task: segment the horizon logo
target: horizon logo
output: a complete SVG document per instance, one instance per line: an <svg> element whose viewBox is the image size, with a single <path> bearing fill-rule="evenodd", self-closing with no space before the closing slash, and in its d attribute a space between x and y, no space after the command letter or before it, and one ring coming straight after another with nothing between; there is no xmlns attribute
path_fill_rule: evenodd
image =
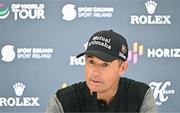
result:
<svg viewBox="0 0 180 113"><path fill-rule="evenodd" d="M1 3L0 4L0 19L5 19L9 16L10 12L9 8L5 5L7 4Z"/></svg>
<svg viewBox="0 0 180 113"><path fill-rule="evenodd" d="M160 48L156 49L147 49L147 57L150 58L151 57L156 58L154 57L159 58L180 58L180 48L169 48L171 49L167 48L165 48L161 49L163 48Z"/></svg>
<svg viewBox="0 0 180 113"><path fill-rule="evenodd" d="M40 106L39 102L37 101L39 101L39 97L20 97L23 95L25 87L26 87L23 83L19 82L18 82L14 84L13 87L15 93L17 97L11 97L7 98L3 97L0 97L0 107L3 106L7 106L11 107L18 106Z"/></svg>
<svg viewBox="0 0 180 113"><path fill-rule="evenodd" d="M170 24L172 23L170 19L172 17L169 15L151 15L154 14L157 6L157 3L155 1L151 0L147 1L145 4L146 10L149 15L145 16L147 15L139 15L141 16L135 15L131 15L131 22L129 23L134 24Z"/></svg>
<svg viewBox="0 0 180 113"><path fill-rule="evenodd" d="M142 44L138 44L138 42L134 42L133 45L133 50L129 50L128 53L128 61L132 61L133 64L137 64L139 60L139 57L143 55L144 51L144 46Z"/></svg>
<svg viewBox="0 0 180 113"><path fill-rule="evenodd" d="M167 82L162 83L164 82L151 82L149 85L153 91L153 95L156 101L156 105L161 106L162 104L163 103L167 101L168 101L169 97L166 95L170 95L171 93L171 95L175 94L175 90L174 89L168 90L167 88L171 86L171 82L169 81L165 81Z"/></svg>

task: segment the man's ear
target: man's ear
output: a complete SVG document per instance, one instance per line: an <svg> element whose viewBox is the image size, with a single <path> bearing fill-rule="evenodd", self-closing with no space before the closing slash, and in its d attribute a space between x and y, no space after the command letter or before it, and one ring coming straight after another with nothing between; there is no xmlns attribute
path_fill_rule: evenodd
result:
<svg viewBox="0 0 180 113"><path fill-rule="evenodd" d="M119 72L119 75L122 76L124 75L128 68L128 61L127 60L121 64Z"/></svg>

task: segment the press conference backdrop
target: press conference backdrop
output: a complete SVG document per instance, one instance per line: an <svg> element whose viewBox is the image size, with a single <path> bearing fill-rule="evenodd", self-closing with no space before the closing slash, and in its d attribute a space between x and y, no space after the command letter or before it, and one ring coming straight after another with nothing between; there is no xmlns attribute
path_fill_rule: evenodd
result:
<svg viewBox="0 0 180 113"><path fill-rule="evenodd" d="M85 62L83 57L77 59L75 56L86 49L87 42L92 34L98 31L111 29L121 34L127 39L129 46L129 55L128 59L129 63L129 68L127 72L124 76L136 80L144 82L151 86L154 92L154 96L159 112L180 112L180 100L179 96L180 92L180 75L180 6L180 0L1 0L0 3L0 112L44 112L49 101L54 93L59 89L80 81L84 81L85 77L84 66Z"/></svg>

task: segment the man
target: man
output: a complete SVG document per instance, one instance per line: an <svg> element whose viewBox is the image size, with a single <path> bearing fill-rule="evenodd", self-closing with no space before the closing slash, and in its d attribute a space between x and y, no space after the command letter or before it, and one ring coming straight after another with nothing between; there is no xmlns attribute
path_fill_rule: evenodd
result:
<svg viewBox="0 0 180 113"><path fill-rule="evenodd" d="M128 46L125 38L119 34L111 30L107 31L106 30L100 31L92 35L88 43L86 51L82 53L77 56L78 57L85 55L85 59L86 63L85 65L86 77L86 82L82 82L75 84L63 89L58 90L49 103L48 107L46 111L48 113L53 113L76 112L129 112L152 113L156 113L157 109L155 103L152 92L149 86L143 83L122 77L125 73L128 67L127 56L128 58Z"/></svg>

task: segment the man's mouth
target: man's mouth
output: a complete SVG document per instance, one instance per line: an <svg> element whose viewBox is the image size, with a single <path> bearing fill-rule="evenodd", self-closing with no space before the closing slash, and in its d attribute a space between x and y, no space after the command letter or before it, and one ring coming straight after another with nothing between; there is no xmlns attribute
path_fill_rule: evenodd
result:
<svg viewBox="0 0 180 113"><path fill-rule="evenodd" d="M103 82L101 81L92 79L89 81L91 81L95 84L99 84Z"/></svg>

